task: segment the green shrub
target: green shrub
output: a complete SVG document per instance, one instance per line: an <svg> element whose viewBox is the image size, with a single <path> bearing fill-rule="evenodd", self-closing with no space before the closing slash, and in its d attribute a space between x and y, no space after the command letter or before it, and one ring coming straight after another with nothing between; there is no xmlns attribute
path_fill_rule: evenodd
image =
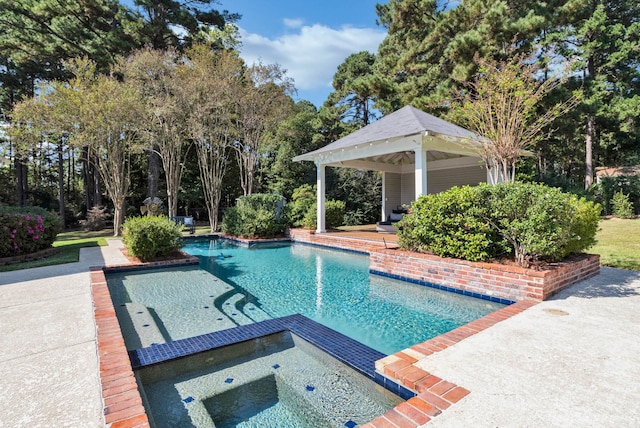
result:
<svg viewBox="0 0 640 428"><path fill-rule="evenodd" d="M80 220L80 224L85 231L98 231L104 229L106 226L106 222L110 216L108 212L106 207L95 206L87 211L86 220Z"/></svg>
<svg viewBox="0 0 640 428"><path fill-rule="evenodd" d="M138 257L142 260L148 260L154 257L167 255L182 248L182 226L175 223L162 214L158 216L131 217L126 220L123 226L124 236L124 243L128 250L131 256Z"/></svg>
<svg viewBox="0 0 640 428"><path fill-rule="evenodd" d="M222 222L222 229L224 233L234 236L238 236L250 238L263 238L276 236L283 234L288 222L284 212L284 201L281 195L275 194L253 194L239 198L236 206L231 208L226 211Z"/></svg>
<svg viewBox="0 0 640 428"><path fill-rule="evenodd" d="M308 184L304 184L293 191L291 202L287 205L289 221L293 226L298 227L303 226L304 219L308 214L310 210L315 209L317 199L316 192L316 186L312 186Z"/></svg>
<svg viewBox="0 0 640 428"><path fill-rule="evenodd" d="M598 226L602 209L600 205L591 201L572 195L570 199L573 206L573 213L571 225L570 238L561 253L562 256L566 256L572 253L580 253L596 244L596 235L598 231Z"/></svg>
<svg viewBox="0 0 640 428"><path fill-rule="evenodd" d="M571 196L563 193L558 189L539 184L509 183L502 183L495 186L480 186L480 190L484 203L474 209L480 216L488 221L491 225L510 245L516 260L520 265L525 266L543 257L556 260L564 256L564 248L570 239L572 214L572 207L568 200Z"/></svg>
<svg viewBox="0 0 640 428"><path fill-rule="evenodd" d="M346 204L342 201L332 200L325 201L325 228L336 228L343 225ZM301 226L307 229L315 229L317 226L317 203L314 202L312 206L309 209L300 223Z"/></svg>
<svg viewBox="0 0 640 428"><path fill-rule="evenodd" d="M294 190L291 203L288 206L288 216L291 225L295 227L303 227L307 229L315 229L317 226L317 199L316 186L305 184ZM329 200L325 202L325 220L327 228L335 228L344 225L346 204L342 201L334 200Z"/></svg>
<svg viewBox="0 0 640 428"><path fill-rule="evenodd" d="M6 257L18 255L28 254L51 247L53 242L60 231L61 223L57 214L48 211L39 207L20 207L2 206L0 209L0 257Z"/></svg>
<svg viewBox="0 0 640 428"><path fill-rule="evenodd" d="M571 253L583 251L594 244L601 207L597 204L540 184L514 183L502 183L494 186L488 185L454 188L439 194L423 196L412 204L411 211L398 225L400 246L407 249L432 252L437 255L462 258L473 261L486 260L510 252L521 266L527 266L532 262L542 259L550 261L560 260Z"/></svg>
<svg viewBox="0 0 640 428"><path fill-rule="evenodd" d="M633 209L633 205L628 195L625 195L622 190L620 190L614 194L611 201L613 215L619 218L632 218L634 214Z"/></svg>
<svg viewBox="0 0 640 428"><path fill-rule="evenodd" d="M619 177L603 177L600 182L589 189L596 201L600 203L603 207L604 213L608 215L616 215L614 212L614 197L616 193L621 192L625 194L631 202L632 210L632 214L636 214L640 212L640 176L621 176Z"/></svg>
<svg viewBox="0 0 640 428"><path fill-rule="evenodd" d="M411 209L397 225L398 231L398 243L402 248L418 251L428 251L442 257L453 257L474 261L485 260L504 250L503 243L491 227L488 222L473 214L473 208L482 203L476 188L466 186L455 187L441 193L422 196L411 205Z"/></svg>

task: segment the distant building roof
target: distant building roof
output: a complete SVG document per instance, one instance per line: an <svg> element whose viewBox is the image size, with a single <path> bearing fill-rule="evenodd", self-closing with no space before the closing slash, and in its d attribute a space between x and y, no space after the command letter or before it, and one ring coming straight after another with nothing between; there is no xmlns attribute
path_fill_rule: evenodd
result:
<svg viewBox="0 0 640 428"><path fill-rule="evenodd" d="M598 180L607 177L633 176L640 176L640 164L635 166L606 167L596 167L596 176Z"/></svg>

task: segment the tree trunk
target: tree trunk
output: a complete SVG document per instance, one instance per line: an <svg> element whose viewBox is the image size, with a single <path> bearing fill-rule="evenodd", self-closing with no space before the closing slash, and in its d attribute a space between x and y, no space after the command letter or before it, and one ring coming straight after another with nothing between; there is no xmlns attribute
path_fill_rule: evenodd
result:
<svg viewBox="0 0 640 428"><path fill-rule="evenodd" d="M588 189L593 183L593 144L595 136L595 117L591 115L587 115L586 132L586 136L585 140L586 146L586 157L585 162L586 166L585 177L585 189Z"/></svg>
<svg viewBox="0 0 640 428"><path fill-rule="evenodd" d="M149 151L148 162L148 174L147 179L148 185L147 196L152 198L157 196L158 192L161 159L157 152L158 147L154 145L153 150Z"/></svg>
<svg viewBox="0 0 640 428"><path fill-rule="evenodd" d="M102 200L101 183L100 174L98 170L98 164L100 159L96 158L94 163L91 164L91 172L93 180L93 187L92 185L93 193L93 206L102 206Z"/></svg>
<svg viewBox="0 0 640 428"><path fill-rule="evenodd" d="M22 156L16 155L14 159L15 166L16 182L16 192L17 204L22 207L27 205L28 189L28 184L27 177L28 169L27 165L22 162Z"/></svg>
<svg viewBox="0 0 640 428"><path fill-rule="evenodd" d="M58 145L58 186L59 196L58 200L59 204L59 213L61 221L62 227L64 230L66 227L65 209L64 186L64 169L63 148L63 144L61 140Z"/></svg>

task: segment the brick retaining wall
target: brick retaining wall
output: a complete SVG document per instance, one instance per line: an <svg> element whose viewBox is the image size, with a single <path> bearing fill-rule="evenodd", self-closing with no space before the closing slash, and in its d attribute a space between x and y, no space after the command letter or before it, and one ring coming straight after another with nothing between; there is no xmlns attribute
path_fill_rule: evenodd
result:
<svg viewBox="0 0 640 428"><path fill-rule="evenodd" d="M518 266L511 266L492 263L473 262L393 249L372 248L370 252L370 270L435 284L512 301L531 299L541 301L578 282L598 274L600 266L599 255L587 254L576 256L571 260L552 264L545 270L526 269Z"/></svg>

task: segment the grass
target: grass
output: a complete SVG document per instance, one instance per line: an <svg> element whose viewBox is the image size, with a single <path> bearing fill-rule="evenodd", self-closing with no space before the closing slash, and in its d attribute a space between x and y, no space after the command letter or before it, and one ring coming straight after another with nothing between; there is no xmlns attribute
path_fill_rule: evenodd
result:
<svg viewBox="0 0 640 428"><path fill-rule="evenodd" d="M596 236L598 243L593 247L588 250L589 253L600 254L601 258L601 264L607 266L640 271L640 219L619 219L613 218L600 220L600 229Z"/></svg>
<svg viewBox="0 0 640 428"><path fill-rule="evenodd" d="M56 240L53 244L53 247L59 249L57 253L49 257L37 260L11 264L10 265L0 266L0 272L5 272L32 268L46 266L77 262L79 259L79 254L80 248L99 246L107 246L106 237L112 236L114 230L110 229L93 232L77 231L69 231L58 234Z"/></svg>

